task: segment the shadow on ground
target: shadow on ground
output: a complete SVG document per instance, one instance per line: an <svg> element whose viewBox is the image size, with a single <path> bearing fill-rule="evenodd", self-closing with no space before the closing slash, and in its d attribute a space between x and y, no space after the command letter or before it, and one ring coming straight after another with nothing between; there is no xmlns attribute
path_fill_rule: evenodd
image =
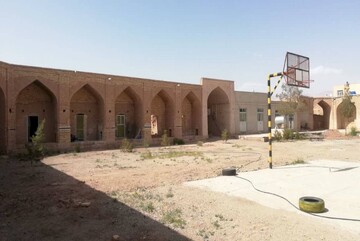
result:
<svg viewBox="0 0 360 241"><path fill-rule="evenodd" d="M119 235L121 240L191 240L122 203L115 200L104 193L96 190L84 183L53 168L41 163L31 166L29 162L21 162L14 160L0 159L0 239L4 241L21 240L49 240L53 241L60 240L97 240L111 240L113 235Z"/></svg>

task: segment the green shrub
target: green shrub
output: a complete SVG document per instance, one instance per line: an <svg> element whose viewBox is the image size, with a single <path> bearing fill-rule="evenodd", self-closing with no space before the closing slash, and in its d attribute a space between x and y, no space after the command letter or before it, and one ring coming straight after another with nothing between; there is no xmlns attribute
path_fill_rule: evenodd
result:
<svg viewBox="0 0 360 241"><path fill-rule="evenodd" d="M144 159L151 159L155 157L152 155L152 154L148 149L147 151L141 154L141 157Z"/></svg>
<svg viewBox="0 0 360 241"><path fill-rule="evenodd" d="M75 153L77 153L81 152L81 149L80 144L77 144L75 147Z"/></svg>
<svg viewBox="0 0 360 241"><path fill-rule="evenodd" d="M174 195L172 191L172 187L171 189L170 187L166 195L167 198L171 198L175 196Z"/></svg>
<svg viewBox="0 0 360 241"><path fill-rule="evenodd" d="M277 130L276 130L273 136L273 139L277 141L279 141L283 138L281 132Z"/></svg>
<svg viewBox="0 0 360 241"><path fill-rule="evenodd" d="M161 142L161 146L169 146L170 144L167 132L167 130L164 130L164 134L162 136Z"/></svg>
<svg viewBox="0 0 360 241"><path fill-rule="evenodd" d="M289 140L294 139L294 133L292 129L286 128L283 130L283 139L285 140Z"/></svg>
<svg viewBox="0 0 360 241"><path fill-rule="evenodd" d="M173 143L175 145L184 145L185 144L184 140L176 138L174 138Z"/></svg>
<svg viewBox="0 0 360 241"><path fill-rule="evenodd" d="M147 148L148 147L150 146L149 142L145 139L143 139L143 147Z"/></svg>
<svg viewBox="0 0 360 241"><path fill-rule="evenodd" d="M302 139L302 138L299 132L297 130L294 135L294 139L298 140Z"/></svg>
<svg viewBox="0 0 360 241"><path fill-rule="evenodd" d="M291 165L301 164L305 164L306 163L302 158L298 158L292 162Z"/></svg>
<svg viewBox="0 0 360 241"><path fill-rule="evenodd" d="M355 127L351 127L350 134L352 136L356 136L357 134L357 128Z"/></svg>
<svg viewBox="0 0 360 241"><path fill-rule="evenodd" d="M35 133L36 134L31 137L31 143L26 144L25 146L28 152L28 154L27 155L31 162L31 165L33 161L40 161L42 156L44 156L44 152L45 152L43 144L45 138L44 127L45 123L45 119L44 118L38 127Z"/></svg>
<svg viewBox="0 0 360 241"><path fill-rule="evenodd" d="M227 129L224 129L221 134L221 137L224 142L228 142L227 141L229 138L229 133Z"/></svg>
<svg viewBox="0 0 360 241"><path fill-rule="evenodd" d="M163 216L162 220L164 223L171 224L176 228L185 228L186 222L182 217L182 213L181 209L173 209L175 210L171 210L164 213Z"/></svg>
<svg viewBox="0 0 360 241"><path fill-rule="evenodd" d="M133 144L126 138L124 138L121 143L121 147L120 147L123 152L132 152L133 150Z"/></svg>
<svg viewBox="0 0 360 241"><path fill-rule="evenodd" d="M202 141L198 141L197 144L197 146L203 146L203 142Z"/></svg>
<svg viewBox="0 0 360 241"><path fill-rule="evenodd" d="M149 203L141 203L141 204L140 206L143 211L148 212L150 213L155 211L155 208L152 202L147 202Z"/></svg>

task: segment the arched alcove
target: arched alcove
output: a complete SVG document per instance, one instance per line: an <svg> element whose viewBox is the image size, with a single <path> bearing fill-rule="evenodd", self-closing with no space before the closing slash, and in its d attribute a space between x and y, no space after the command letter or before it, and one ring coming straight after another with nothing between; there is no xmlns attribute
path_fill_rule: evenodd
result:
<svg viewBox="0 0 360 241"><path fill-rule="evenodd" d="M70 115L71 137L72 141L88 141L101 140L103 135L103 100L97 91L89 85L85 85L81 88L72 96L70 104Z"/></svg>
<svg viewBox="0 0 360 241"><path fill-rule="evenodd" d="M142 106L140 98L137 94L131 87L127 87L124 91L122 91L120 95L118 95L115 101L115 135L117 139L126 137L127 138L135 138L139 135L141 130L142 110Z"/></svg>
<svg viewBox="0 0 360 241"><path fill-rule="evenodd" d="M35 133L39 124L45 119L44 131L45 137L45 142L56 142L57 113L57 107L55 95L44 85L40 81L36 80L30 84L20 91L16 99L16 144L24 144L30 142L32 137Z"/></svg>
<svg viewBox="0 0 360 241"><path fill-rule="evenodd" d="M164 132L164 130L167 130L168 135L172 137L172 132L174 128L174 120L175 106L173 101L169 94L165 90L161 90L153 99L151 103L151 133L153 137L161 136Z"/></svg>
<svg viewBox="0 0 360 241"><path fill-rule="evenodd" d="M196 135L201 135L200 130L201 132L201 104L199 100L195 95L193 92L189 92L183 100L182 103L182 116L181 114L182 122L182 132L183 136Z"/></svg>
<svg viewBox="0 0 360 241"><path fill-rule="evenodd" d="M315 105L313 110L314 116L314 129L329 129L331 107L328 103L323 100L321 100Z"/></svg>
<svg viewBox="0 0 360 241"><path fill-rule="evenodd" d="M207 104L208 114L208 132L209 136L220 136L222 131L225 129L230 130L230 107L229 98L225 92L219 87L216 87L210 94L208 98Z"/></svg>

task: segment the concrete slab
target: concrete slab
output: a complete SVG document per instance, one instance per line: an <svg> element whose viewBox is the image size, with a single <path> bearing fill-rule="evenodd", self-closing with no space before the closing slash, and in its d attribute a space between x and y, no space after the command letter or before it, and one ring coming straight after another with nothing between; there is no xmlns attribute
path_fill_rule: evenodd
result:
<svg viewBox="0 0 360 241"><path fill-rule="evenodd" d="M282 196L287 199L297 207L299 198L305 196L314 196L324 199L325 203L325 207L328 211L318 215L329 217L336 217L360 220L360 162L347 162L339 161L319 160L317 161L312 161L306 164L292 165L261 170L250 172L242 172L235 176L221 176L209 179L194 181L185 183L185 185L207 189L213 191L225 193L229 195L243 198L254 201L260 204L271 208L291 211L307 215L309 215L297 210L285 200L273 195L265 194L255 190L250 183L241 178L244 178L252 182L255 187L260 190L277 194ZM348 221L320 218L328 223L360 235L360 221ZM314 216L318 220L319 218Z"/></svg>

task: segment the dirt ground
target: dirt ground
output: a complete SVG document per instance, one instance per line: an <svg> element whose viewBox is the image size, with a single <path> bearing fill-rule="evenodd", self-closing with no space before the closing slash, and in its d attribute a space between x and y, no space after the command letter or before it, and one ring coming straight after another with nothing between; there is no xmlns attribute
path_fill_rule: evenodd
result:
<svg viewBox="0 0 360 241"><path fill-rule="evenodd" d="M272 209L247 200L185 186L183 182L218 176L223 168L232 166L237 167L239 172L267 168L268 144L257 140L230 140L226 143L220 140L205 143L201 146L196 144L180 146L139 148L130 153L125 153L119 150L71 153L48 157L31 167L30 162L20 161L7 157L1 157L0 165L0 240L7 241L20 240L112 240L114 235L119 235L118 240L360 240L356 235L326 224L322 220L291 212ZM273 146L273 158L274 166L287 165L305 161L323 159L360 162L359 155L360 138L344 140L275 142Z"/></svg>

